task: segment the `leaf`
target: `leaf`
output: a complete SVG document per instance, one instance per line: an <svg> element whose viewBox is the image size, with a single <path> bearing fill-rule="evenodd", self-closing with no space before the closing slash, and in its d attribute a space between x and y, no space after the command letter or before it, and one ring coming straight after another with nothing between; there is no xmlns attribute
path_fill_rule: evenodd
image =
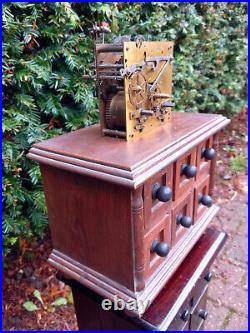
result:
<svg viewBox="0 0 250 333"><path fill-rule="evenodd" d="M71 289L69 293L67 296L67 300L68 304L74 304L73 296L72 291Z"/></svg>
<svg viewBox="0 0 250 333"><path fill-rule="evenodd" d="M38 307L34 303L30 301L26 301L27 302L23 303L23 306L28 312L32 312L38 310Z"/></svg>
<svg viewBox="0 0 250 333"><path fill-rule="evenodd" d="M42 305L44 304L42 299L40 291L36 289L33 293L34 297L35 297L39 300Z"/></svg>
<svg viewBox="0 0 250 333"><path fill-rule="evenodd" d="M57 306L67 305L67 299L63 297L60 297L56 299L52 304L52 305Z"/></svg>

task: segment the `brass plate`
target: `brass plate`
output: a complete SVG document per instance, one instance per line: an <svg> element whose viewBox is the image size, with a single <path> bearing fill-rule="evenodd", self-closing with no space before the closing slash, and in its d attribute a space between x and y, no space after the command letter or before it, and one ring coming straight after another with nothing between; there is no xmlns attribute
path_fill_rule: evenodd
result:
<svg viewBox="0 0 250 333"><path fill-rule="evenodd" d="M135 42L124 42L124 68L129 68L136 64L140 64L144 62L145 57L150 58L162 56L173 56L173 42L163 41L160 42L156 41L152 41L148 42L143 42L139 44ZM137 123L135 119L131 117L131 114L136 111L136 107L132 105L129 96L129 91L130 79L126 77L124 81L125 91L126 115L126 139L130 140L134 138L139 137L155 128L165 124L170 119L171 113L171 109L170 107L163 122L153 116L149 116L147 120L143 123L144 127L141 132L134 128ZM158 83L158 92L172 95L172 63L170 63ZM158 75L165 63L163 60L153 73L149 66L147 66L142 73L146 76L148 83L152 83ZM150 101L147 101L144 106L150 106Z"/></svg>

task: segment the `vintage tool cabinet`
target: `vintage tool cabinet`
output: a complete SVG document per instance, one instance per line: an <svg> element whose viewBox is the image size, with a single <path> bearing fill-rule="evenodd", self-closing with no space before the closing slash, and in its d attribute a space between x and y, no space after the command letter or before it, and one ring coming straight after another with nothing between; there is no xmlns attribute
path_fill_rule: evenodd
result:
<svg viewBox="0 0 250 333"><path fill-rule="evenodd" d="M185 258L189 258L191 251L219 209L213 203L213 190L216 161L216 152L219 133L230 121L221 115L173 112L171 121L134 141L127 141L107 136L101 137L99 124L32 145L28 157L40 163L48 211L54 249L49 259L50 263L69 278L73 279L99 295L111 299L116 295L126 301L130 299L154 301L181 264ZM139 310L130 315L143 317Z"/></svg>

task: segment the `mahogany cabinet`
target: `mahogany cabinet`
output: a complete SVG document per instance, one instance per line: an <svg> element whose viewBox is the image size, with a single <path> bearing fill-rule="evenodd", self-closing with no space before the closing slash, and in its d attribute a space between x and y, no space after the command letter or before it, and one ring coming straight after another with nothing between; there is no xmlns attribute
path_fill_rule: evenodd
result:
<svg viewBox="0 0 250 333"><path fill-rule="evenodd" d="M79 330L139 330L182 331L194 331L203 330L204 324L208 317L208 313L206 309L206 300L209 283L212 278L211 266L216 257L226 241L226 234L211 228L207 228L206 232L204 233L174 274L162 289L151 305L142 316L141 318L132 317L123 311L114 309L114 306L109 310L103 310L102 306L103 298L94 292L73 280L60 276L61 279L72 287L76 314Z"/></svg>
<svg viewBox="0 0 250 333"><path fill-rule="evenodd" d="M121 139L101 136L99 124L35 144L29 152L28 157L40 163L54 249L49 259L50 263L60 271L104 297L113 300L116 295L125 300L154 300L196 243L218 210L212 202L212 194L214 179L217 138L219 131L228 124L229 120L220 115L174 112L170 122L140 138L129 142ZM140 317L143 313L137 311L133 314Z"/></svg>

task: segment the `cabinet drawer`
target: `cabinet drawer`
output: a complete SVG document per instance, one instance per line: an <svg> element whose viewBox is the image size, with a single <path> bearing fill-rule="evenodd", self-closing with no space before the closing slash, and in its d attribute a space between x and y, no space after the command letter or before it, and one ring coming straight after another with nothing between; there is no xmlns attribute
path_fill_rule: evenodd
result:
<svg viewBox="0 0 250 333"><path fill-rule="evenodd" d="M190 326L191 310L190 303L190 299L187 299L183 305L182 305L177 314L173 320L168 328L168 331L189 331Z"/></svg>
<svg viewBox="0 0 250 333"><path fill-rule="evenodd" d="M207 290L212 277L212 274L207 268L201 275L198 280L192 293L192 296L191 305L194 309L196 307L199 301L206 291Z"/></svg>
<svg viewBox="0 0 250 333"><path fill-rule="evenodd" d="M196 148L194 148L186 153L177 160L174 164L174 185L173 200L177 200L180 197L186 192L193 188L194 181L195 177L194 169L196 169ZM190 168L194 168L191 171ZM190 172L187 172L187 168L188 170Z"/></svg>
<svg viewBox="0 0 250 333"><path fill-rule="evenodd" d="M199 331L204 324L204 322L206 319L208 315L208 314L206 310L207 291L206 291L201 298L196 306L192 312L191 317L190 326L190 330L193 331Z"/></svg>
<svg viewBox="0 0 250 333"><path fill-rule="evenodd" d="M145 183L143 197L144 195L144 208L145 224L145 228L148 230L154 226L157 221L166 214L166 211L170 209L172 201L172 194L170 195L170 199L167 201L163 201L159 200L162 199L158 191L155 196L153 193L155 188L166 187L173 193L173 164L171 164L155 175L149 180Z"/></svg>
<svg viewBox="0 0 250 333"><path fill-rule="evenodd" d="M193 222L193 198L194 194L193 189L189 194L183 197L179 200L175 204L172 211L172 236L173 244L175 244L182 238L185 233L187 233L192 226Z"/></svg>
<svg viewBox="0 0 250 333"><path fill-rule="evenodd" d="M199 182L200 181L205 177L210 174L211 164L211 160L215 158L215 156L213 156L213 151L210 149L213 148L213 137L209 137L209 138L201 143L197 146L196 160L197 170L196 180ZM204 155L205 151L209 153L209 151L211 155L207 154L207 159Z"/></svg>
<svg viewBox="0 0 250 333"><path fill-rule="evenodd" d="M194 224L199 219L212 204L212 199L210 195L209 197L209 184L210 178L209 174L206 178L195 186L194 201ZM203 198L203 200L200 199Z"/></svg>
<svg viewBox="0 0 250 333"><path fill-rule="evenodd" d="M144 240L144 247L145 269L145 278L147 279L155 270L159 265L166 261L170 254L172 245L171 234L171 216L168 212L157 224L157 225L146 234ZM165 252L166 247L160 247L159 244L162 245L166 243L169 250L168 254L165 256L163 256L164 253L157 254L161 251ZM157 244L158 242L158 246L156 246Z"/></svg>

